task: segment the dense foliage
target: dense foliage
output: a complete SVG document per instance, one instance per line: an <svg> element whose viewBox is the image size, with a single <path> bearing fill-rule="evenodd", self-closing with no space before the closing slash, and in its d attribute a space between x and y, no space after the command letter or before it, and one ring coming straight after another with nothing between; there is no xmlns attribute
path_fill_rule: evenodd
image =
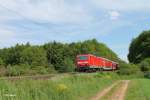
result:
<svg viewBox="0 0 150 100"><path fill-rule="evenodd" d="M138 75L142 74L139 67L137 65L133 64L128 64L125 62L120 62L119 65L120 63L119 67L120 65L120 70L117 72L121 75L134 75L132 74L137 75Z"/></svg>
<svg viewBox="0 0 150 100"><path fill-rule="evenodd" d="M4 72L3 70L6 69L7 75L18 75L26 73L28 74L31 73L38 73L42 71L42 73L48 73L49 71L52 72L55 70L59 72L65 72L72 71L74 70L75 62L76 55L81 54L86 54L88 53L93 54L99 56L105 57L112 60L116 61L120 60L119 59L115 53L104 44L103 43L99 43L97 40L93 39L94 40L88 40L81 42L67 44L58 42L53 42L47 43L43 45L39 46L33 46L28 43L24 45L22 43L21 45L17 44L16 46L8 48L0 49L0 62L1 70Z"/></svg>
<svg viewBox="0 0 150 100"><path fill-rule="evenodd" d="M147 58L142 61L141 62L139 65L141 69L141 71L145 72L150 71L150 58Z"/></svg>
<svg viewBox="0 0 150 100"><path fill-rule="evenodd" d="M149 58L150 56L150 31L145 31L141 33L137 38L133 39L130 45L128 58L130 62L135 63L139 63L146 58Z"/></svg>

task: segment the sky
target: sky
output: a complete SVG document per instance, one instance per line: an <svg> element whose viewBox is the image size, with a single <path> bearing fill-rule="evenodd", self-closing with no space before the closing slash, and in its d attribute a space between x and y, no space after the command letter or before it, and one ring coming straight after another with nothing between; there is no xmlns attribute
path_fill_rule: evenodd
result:
<svg viewBox="0 0 150 100"><path fill-rule="evenodd" d="M109 47L116 53L117 53L120 58L127 61L127 57L129 45L132 39L138 36L142 31L150 29L150 0L0 0L0 48L3 48L13 46L17 43L24 43L29 42L32 44L43 44L54 40L66 43L82 41L95 38L100 42L104 43Z"/></svg>

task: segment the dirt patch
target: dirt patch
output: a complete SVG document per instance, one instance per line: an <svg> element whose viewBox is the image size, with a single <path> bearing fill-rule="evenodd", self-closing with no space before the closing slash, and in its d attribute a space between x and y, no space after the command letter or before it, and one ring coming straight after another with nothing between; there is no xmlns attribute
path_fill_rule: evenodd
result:
<svg viewBox="0 0 150 100"><path fill-rule="evenodd" d="M124 100L125 95L130 81L128 80L124 80L123 82L122 80L122 85L116 90L110 98L109 100Z"/></svg>
<svg viewBox="0 0 150 100"><path fill-rule="evenodd" d="M90 100L99 100L109 92L113 87L119 83L119 81L116 82L110 86L99 92L96 96L92 97L92 99Z"/></svg>
<svg viewBox="0 0 150 100"><path fill-rule="evenodd" d="M109 94L110 91L111 93L112 88L119 84L121 84L118 88L117 87L115 91L114 89L114 94L113 92L111 96L110 94L110 98L109 96L108 100L124 100L125 94L128 87L128 85L130 81L128 80L121 80L123 81L118 81L110 86L106 88L97 94L96 96L92 97L92 99L90 100L100 100L108 94Z"/></svg>

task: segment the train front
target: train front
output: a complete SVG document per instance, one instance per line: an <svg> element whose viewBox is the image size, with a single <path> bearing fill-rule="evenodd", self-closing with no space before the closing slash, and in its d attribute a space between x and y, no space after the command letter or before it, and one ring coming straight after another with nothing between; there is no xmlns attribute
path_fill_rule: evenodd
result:
<svg viewBox="0 0 150 100"><path fill-rule="evenodd" d="M89 56L87 55L78 55L76 58L76 71L83 71L84 72L89 69Z"/></svg>

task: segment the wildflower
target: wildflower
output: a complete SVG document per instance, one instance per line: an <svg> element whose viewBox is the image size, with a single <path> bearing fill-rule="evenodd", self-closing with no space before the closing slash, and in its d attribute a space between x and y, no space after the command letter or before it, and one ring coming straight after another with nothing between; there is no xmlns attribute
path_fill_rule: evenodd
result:
<svg viewBox="0 0 150 100"><path fill-rule="evenodd" d="M111 76L110 75L106 75L105 78L110 79L111 79Z"/></svg>
<svg viewBox="0 0 150 100"><path fill-rule="evenodd" d="M64 84L58 84L57 87L57 91L59 92L63 92L68 90L68 87Z"/></svg>
<svg viewBox="0 0 150 100"><path fill-rule="evenodd" d="M5 94L6 97L15 97L17 95L11 94Z"/></svg>

